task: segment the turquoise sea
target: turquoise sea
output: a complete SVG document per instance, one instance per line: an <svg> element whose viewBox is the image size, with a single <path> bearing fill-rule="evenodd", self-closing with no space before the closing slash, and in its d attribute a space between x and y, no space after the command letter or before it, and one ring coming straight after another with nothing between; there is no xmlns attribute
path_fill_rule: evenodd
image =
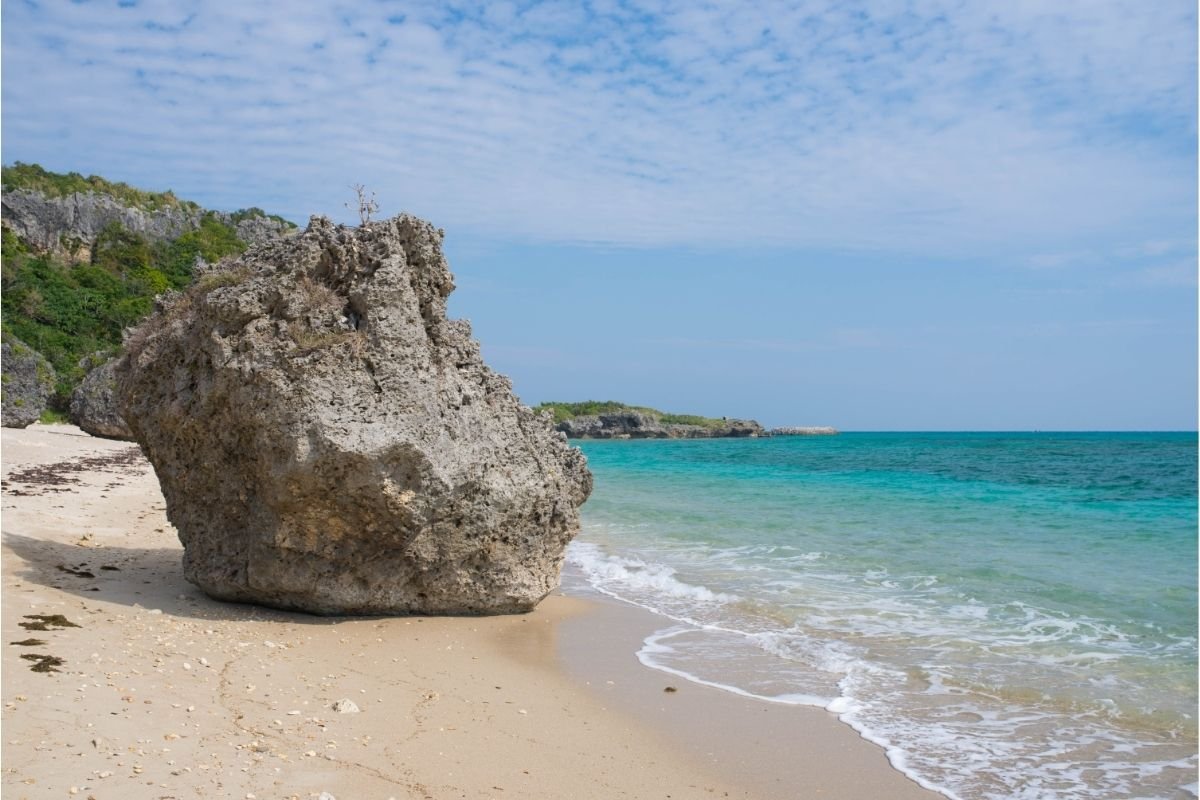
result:
<svg viewBox="0 0 1200 800"><path fill-rule="evenodd" d="M646 639L637 655L648 667L776 702L822 706L886 749L893 764L919 782L952 798L1189 798L1197 795L1197 434L1190 433L846 433L836 436L739 440L582 442L597 486L584 511L583 532L569 549L565 585L586 585L662 615L662 627Z"/></svg>

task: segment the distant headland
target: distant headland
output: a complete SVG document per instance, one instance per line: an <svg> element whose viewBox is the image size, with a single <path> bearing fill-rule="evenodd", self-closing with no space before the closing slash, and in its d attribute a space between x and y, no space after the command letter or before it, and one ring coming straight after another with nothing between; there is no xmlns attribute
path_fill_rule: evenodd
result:
<svg viewBox="0 0 1200 800"><path fill-rule="evenodd" d="M782 435L831 435L839 432L830 427L790 427L766 429L757 421L725 417L717 418L665 412L649 407L629 405L615 401L551 402L542 403L534 408L535 412L552 414L555 428L571 438L588 439L688 439L711 438L758 438Z"/></svg>

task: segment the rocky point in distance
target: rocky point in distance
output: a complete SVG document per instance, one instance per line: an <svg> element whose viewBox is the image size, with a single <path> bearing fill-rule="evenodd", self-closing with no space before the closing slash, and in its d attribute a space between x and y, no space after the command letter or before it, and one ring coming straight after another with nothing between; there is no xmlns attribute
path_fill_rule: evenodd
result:
<svg viewBox="0 0 1200 800"><path fill-rule="evenodd" d="M831 435L839 433L832 427L793 427L766 429L757 421L727 418L714 418L685 414L674 414L643 406L631 406L614 401L585 401L573 403L547 402L539 405L533 410L551 416L557 430L571 438L588 439L691 439L714 438L757 438L782 435Z"/></svg>

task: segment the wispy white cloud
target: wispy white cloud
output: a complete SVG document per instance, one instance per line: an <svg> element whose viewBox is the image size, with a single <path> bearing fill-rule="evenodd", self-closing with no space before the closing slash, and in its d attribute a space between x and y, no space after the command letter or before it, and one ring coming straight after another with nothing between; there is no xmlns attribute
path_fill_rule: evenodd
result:
<svg viewBox="0 0 1200 800"><path fill-rule="evenodd" d="M646 340L646 344L675 348L696 349L715 351L751 351L761 353L796 353L827 352L888 347L897 345L882 331L869 328L835 328L806 339L793 339L668 337Z"/></svg>
<svg viewBox="0 0 1200 800"><path fill-rule="evenodd" d="M1123 241L1177 238L1195 229L1196 10L1191 2L874 2L862 5L774 0L749 6L681 0L505 3L212 3L160 0L50 4L15 0L3 5L4 157L100 171L148 185L162 184L224 207L253 203L301 218L311 211L342 215L347 184L362 181L377 189L387 211L414 210L449 228L529 240L636 244L765 244L899 249L943 254L1000 250L1029 257L1070 250L1092 237L1118 236Z"/></svg>
<svg viewBox="0 0 1200 800"><path fill-rule="evenodd" d="M1194 287L1198 286L1197 265L1195 258L1165 263L1150 264L1122 274L1113 281L1113 285L1119 287L1180 288Z"/></svg>
<svg viewBox="0 0 1200 800"><path fill-rule="evenodd" d="M1029 266L1035 269L1058 269L1081 263L1089 259L1094 259L1095 255L1088 251L1071 251L1067 252L1036 253L1030 256L1027 262Z"/></svg>

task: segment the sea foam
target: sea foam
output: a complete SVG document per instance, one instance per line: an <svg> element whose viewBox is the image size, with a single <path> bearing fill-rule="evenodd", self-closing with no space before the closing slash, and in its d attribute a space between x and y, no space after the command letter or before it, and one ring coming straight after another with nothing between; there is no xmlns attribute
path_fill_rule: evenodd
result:
<svg viewBox="0 0 1200 800"><path fill-rule="evenodd" d="M567 549L571 570L596 590L658 613L670 621L646 638L637 656L643 664L684 679L773 703L823 706L886 751L892 764L923 785L962 800L1056 797L1077 800L1194 796L1196 753L1195 437L1083 435L1052 440L1016 435L864 435L819 441L586 444L597 481L580 538ZM1132 494L1126 475L1149 475Z"/></svg>

